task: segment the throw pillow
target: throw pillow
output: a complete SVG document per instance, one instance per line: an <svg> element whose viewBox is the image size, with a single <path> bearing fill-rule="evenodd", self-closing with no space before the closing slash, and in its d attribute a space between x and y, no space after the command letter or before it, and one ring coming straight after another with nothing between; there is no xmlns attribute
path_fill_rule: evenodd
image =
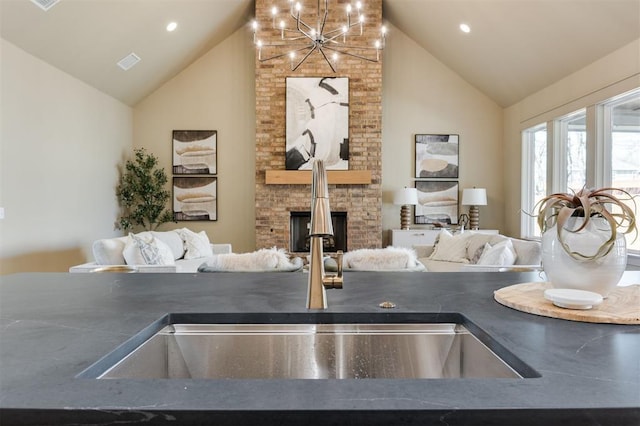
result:
<svg viewBox="0 0 640 426"><path fill-rule="evenodd" d="M473 259L479 251L481 255L483 250L486 243L488 243L492 246L509 238L499 234L487 234L479 232L471 231L466 231L469 235L468 245L467 250L467 259Z"/></svg>
<svg viewBox="0 0 640 426"><path fill-rule="evenodd" d="M151 235L158 240L163 242L167 244L171 249L175 260L181 259L184 255L184 243L181 237L177 231L151 231Z"/></svg>
<svg viewBox="0 0 640 426"><path fill-rule="evenodd" d="M453 236L448 230L442 230L438 237L438 241L434 248L433 254L428 259L435 260L462 263L469 263L467 257L468 232Z"/></svg>
<svg viewBox="0 0 640 426"><path fill-rule="evenodd" d="M484 244L486 245L477 248L475 252L469 260L470 265L471 264L477 264L481 256L487 245L491 246L487 243ZM467 250L468 250L469 253L469 247Z"/></svg>
<svg viewBox="0 0 640 426"><path fill-rule="evenodd" d="M426 258L433 252L434 246L432 245L413 245L412 247L415 251L418 259L422 258Z"/></svg>
<svg viewBox="0 0 640 426"><path fill-rule="evenodd" d="M479 265L492 265L509 266L514 264L516 260L516 254L510 239L508 239L492 246L488 243L485 244L485 247L477 263Z"/></svg>
<svg viewBox="0 0 640 426"><path fill-rule="evenodd" d="M125 260L128 265L138 265L142 264L151 265L171 265L175 264L172 251L167 244L150 236L148 240L130 233L127 242L123 251L123 255Z"/></svg>
<svg viewBox="0 0 640 426"><path fill-rule="evenodd" d="M120 237L115 238L102 239L94 241L92 248L93 255L97 265L122 265L126 263L123 253L128 237Z"/></svg>
<svg viewBox="0 0 640 426"><path fill-rule="evenodd" d="M208 237L205 231L203 231L196 233L186 228L182 228L179 233L184 243L185 250L184 259L191 259L214 256L213 254Z"/></svg>
<svg viewBox="0 0 640 426"><path fill-rule="evenodd" d="M541 246L540 242L536 241L530 241L518 239L512 239L513 246L518 255L516 264L525 265L539 265L541 262Z"/></svg>

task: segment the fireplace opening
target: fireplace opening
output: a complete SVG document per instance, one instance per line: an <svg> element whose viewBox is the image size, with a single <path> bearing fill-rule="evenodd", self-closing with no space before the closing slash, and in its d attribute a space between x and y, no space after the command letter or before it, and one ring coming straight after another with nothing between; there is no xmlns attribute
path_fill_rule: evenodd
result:
<svg viewBox="0 0 640 426"><path fill-rule="evenodd" d="M290 252L310 252L310 240L309 233L310 229L311 213L308 211L304 212L290 212ZM334 232L333 237L323 239L323 250L326 252L337 252L338 250L347 251L347 212L331 212L332 221Z"/></svg>

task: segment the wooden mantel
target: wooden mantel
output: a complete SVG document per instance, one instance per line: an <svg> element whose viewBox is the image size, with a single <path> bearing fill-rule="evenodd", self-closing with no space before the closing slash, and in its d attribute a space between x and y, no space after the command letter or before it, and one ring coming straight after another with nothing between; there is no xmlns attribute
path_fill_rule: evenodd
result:
<svg viewBox="0 0 640 426"><path fill-rule="evenodd" d="M310 185L312 180L311 170L267 170L265 173L265 183L269 185L295 184L302 185ZM327 170L327 176L328 184L371 184L371 170Z"/></svg>

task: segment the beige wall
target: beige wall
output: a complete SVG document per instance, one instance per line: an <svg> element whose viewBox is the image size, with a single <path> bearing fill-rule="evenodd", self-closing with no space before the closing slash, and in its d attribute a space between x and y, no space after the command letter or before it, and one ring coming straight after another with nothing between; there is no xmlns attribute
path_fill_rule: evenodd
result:
<svg viewBox="0 0 640 426"><path fill-rule="evenodd" d="M195 231L205 230L212 242L231 243L235 252L252 251L255 247L255 193L254 189L255 149L255 82L254 53L251 47L251 35L246 29L242 28L210 51L137 105L134 109L134 146L143 147L157 156L171 181L172 130L217 130L218 221L169 223L162 226L161 230L188 227Z"/></svg>
<svg viewBox="0 0 640 426"><path fill-rule="evenodd" d="M505 110L504 136L505 168L505 232L518 237L520 233L521 161L522 151L521 131L527 128L579 109L640 86L640 39L629 44L530 96Z"/></svg>
<svg viewBox="0 0 640 426"><path fill-rule="evenodd" d="M69 266L91 259L90 244L98 237L115 235L114 226L117 210L114 188L118 178L116 166L132 145L132 113L131 108L32 56L4 40L0 40L1 56L1 95L0 206L5 207L5 219L0 220L0 274L27 271L66 271Z"/></svg>
<svg viewBox="0 0 640 426"><path fill-rule="evenodd" d="M383 132L382 155L383 227L388 237L389 229L400 229L400 206L392 205L392 194L394 190L414 185L415 162L414 135L424 133L460 134L460 148L459 189L476 186L487 188L488 205L480 208L480 228L502 230L504 216L502 134L502 109L493 101L469 84L396 28L391 27L384 54L383 73ZM460 213L468 213L468 206L460 208Z"/></svg>

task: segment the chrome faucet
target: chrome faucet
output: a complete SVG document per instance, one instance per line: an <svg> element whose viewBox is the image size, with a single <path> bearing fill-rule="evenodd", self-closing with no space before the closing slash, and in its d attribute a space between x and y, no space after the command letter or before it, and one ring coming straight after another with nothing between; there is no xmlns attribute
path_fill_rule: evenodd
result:
<svg viewBox="0 0 640 426"><path fill-rule="evenodd" d="M307 309L327 309L326 288L342 288L343 281L342 266L342 251L337 252L337 275L326 275L324 269L323 238L332 236L334 234L329 204L327 174L322 160L315 160L313 164L311 195L311 212L310 245L309 277L308 282Z"/></svg>

